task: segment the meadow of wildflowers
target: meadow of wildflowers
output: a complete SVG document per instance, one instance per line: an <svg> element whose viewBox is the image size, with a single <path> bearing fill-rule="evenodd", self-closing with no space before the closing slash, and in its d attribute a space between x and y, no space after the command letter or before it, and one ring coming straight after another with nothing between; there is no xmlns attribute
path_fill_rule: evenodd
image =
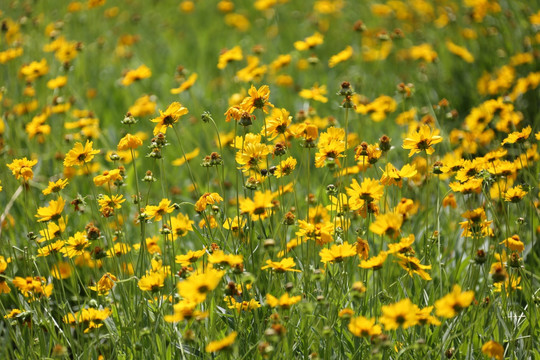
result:
<svg viewBox="0 0 540 360"><path fill-rule="evenodd" d="M540 243L539 156L540 127L540 5L537 0L219 0L111 0L63 1L1 0L0 9L0 359L540 359Z"/></svg>

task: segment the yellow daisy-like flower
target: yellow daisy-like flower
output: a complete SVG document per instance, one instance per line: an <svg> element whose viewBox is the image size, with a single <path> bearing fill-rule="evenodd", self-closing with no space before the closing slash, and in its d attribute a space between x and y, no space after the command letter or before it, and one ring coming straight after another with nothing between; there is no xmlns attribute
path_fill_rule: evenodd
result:
<svg viewBox="0 0 540 360"><path fill-rule="evenodd" d="M275 172L274 170L274 175L276 178L280 178L291 174L295 168L297 164L297 160L294 158L290 156L285 160L281 161L276 167Z"/></svg>
<svg viewBox="0 0 540 360"><path fill-rule="evenodd" d="M165 198L160 201L160 203L156 206L149 205L145 207L145 212L149 219L153 219L153 217L155 221L160 221L165 214L174 212L175 207L169 204L172 202L168 199Z"/></svg>
<svg viewBox="0 0 540 360"><path fill-rule="evenodd" d="M468 63L473 63L475 59L473 55L464 47L458 45L449 40L446 40L446 45L449 51L454 54L458 56Z"/></svg>
<svg viewBox="0 0 540 360"><path fill-rule="evenodd" d="M333 244L330 249L326 248L322 249L319 254L321 258L321 262L326 263L331 262L329 263L341 262L347 257L352 257L357 255L356 246L352 245L347 242L343 242L345 243L339 245Z"/></svg>
<svg viewBox="0 0 540 360"><path fill-rule="evenodd" d="M232 48L233 49L223 51L220 55L217 67L221 70L225 68L229 62L234 61L239 61L243 59L243 55L242 50L240 46L236 46Z"/></svg>
<svg viewBox="0 0 540 360"><path fill-rule="evenodd" d="M77 232L65 242L64 246L61 250L67 257L72 258L81 255L85 252L85 248L89 246L90 244L87 237L85 233L81 232Z"/></svg>
<svg viewBox="0 0 540 360"><path fill-rule="evenodd" d="M410 157L419 152L424 151L429 155L433 154L435 150L432 146L443 141L442 137L438 135L440 130L436 129L432 132L428 125L422 125L418 131L414 131L410 133L406 139L404 139L403 146L401 146L405 149L410 149L409 156Z"/></svg>
<svg viewBox="0 0 540 360"><path fill-rule="evenodd" d="M268 306L273 307L277 307L279 306L280 308L287 309L291 306L301 301L302 297L300 295L296 296L290 297L288 293L284 293L279 299L269 294L266 295L266 302Z"/></svg>
<svg viewBox="0 0 540 360"><path fill-rule="evenodd" d="M406 270L411 277L415 274L419 275L422 279L427 280L431 280L430 276L425 270L431 269L431 265L424 265L420 263L420 260L415 257L398 254L398 258L400 259L399 264L402 268Z"/></svg>
<svg viewBox="0 0 540 360"><path fill-rule="evenodd" d="M528 139L532 131L532 130L531 126L528 126L519 132L514 132L508 135L508 137L504 139L502 143L501 144L503 147L506 143L507 144L521 143Z"/></svg>
<svg viewBox="0 0 540 360"><path fill-rule="evenodd" d="M381 307L382 314L380 321L384 326L386 330L394 330L400 327L406 329L417 324L418 322L418 317L417 315L418 307L414 304L408 298L400 301L394 304Z"/></svg>
<svg viewBox="0 0 540 360"><path fill-rule="evenodd" d="M374 233L380 235L385 235L396 238L399 235L401 226L403 223L403 217L401 214L393 213L389 213L385 214L382 214L376 217L376 220L370 225L369 230Z"/></svg>
<svg viewBox="0 0 540 360"><path fill-rule="evenodd" d="M515 203L520 201L529 193L522 189L521 185L520 185L510 188L505 192L504 197L505 201Z"/></svg>
<svg viewBox="0 0 540 360"><path fill-rule="evenodd" d="M494 358L498 360L503 360L504 358L504 349L502 345L497 342L491 340L483 344L482 349L482 353L491 358Z"/></svg>
<svg viewBox="0 0 540 360"><path fill-rule="evenodd" d="M172 94L179 94L187 90L193 86L199 76L195 73L194 73L190 75L188 79L183 82L179 87L171 89L170 92Z"/></svg>
<svg viewBox="0 0 540 360"><path fill-rule="evenodd" d="M13 175L18 179L22 178L27 181L33 178L33 172L32 167L37 164L37 160L29 160L25 157L21 159L14 159L11 164L7 164L7 167L11 170Z"/></svg>
<svg viewBox="0 0 540 360"><path fill-rule="evenodd" d="M359 267L366 269L370 269L377 270L381 269L387 257L387 252L383 251L381 251L378 255L367 260L364 260L360 263Z"/></svg>
<svg viewBox="0 0 540 360"><path fill-rule="evenodd" d="M452 292L440 299L435 302L436 315L442 317L451 318L455 316L462 310L470 305L474 299L474 291L468 291L462 292L460 286L456 284L453 288Z"/></svg>
<svg viewBox="0 0 540 360"><path fill-rule="evenodd" d="M311 36L307 37L302 41L295 41L294 46L297 50L302 51L314 48L314 47L323 43L324 39L323 35L317 32Z"/></svg>
<svg viewBox="0 0 540 360"><path fill-rule="evenodd" d="M178 284L178 291L181 296L186 299L189 299L197 303L203 302L206 298L207 294L218 286L225 273L224 271L220 271L212 268L207 268L206 272L200 272L193 274L188 278Z"/></svg>
<svg viewBox="0 0 540 360"><path fill-rule="evenodd" d="M387 163L385 170L384 170L380 180L382 184L387 186L390 185L396 185L401 188L402 184L402 178L410 178L414 177L417 173L415 166L407 164L403 166L401 170L396 169L391 163Z"/></svg>
<svg viewBox="0 0 540 360"><path fill-rule="evenodd" d="M204 193L195 204L195 210L198 212L203 212L206 208L209 205L213 205L223 201L223 198L217 193Z"/></svg>
<svg viewBox="0 0 540 360"><path fill-rule="evenodd" d="M328 64L330 68L334 67L338 64L351 58L353 54L353 49L351 46L347 46L344 50L335 55L332 56L329 60Z"/></svg>
<svg viewBox="0 0 540 360"><path fill-rule="evenodd" d="M151 122L157 123L156 124L153 131L154 136L160 133L166 134L167 128L174 126L172 125L177 122L180 117L188 113L188 109L184 107L178 102L174 102L169 105L165 112L160 111L160 116L151 120Z"/></svg>
<svg viewBox="0 0 540 360"><path fill-rule="evenodd" d="M302 89L299 94L299 96L305 99L312 99L315 101L322 102L320 103L325 103L329 100L328 99L325 95L327 94L327 90L326 85L319 86L318 84L314 84L312 88L310 89Z"/></svg>
<svg viewBox="0 0 540 360"><path fill-rule="evenodd" d="M206 250L204 247L203 249L195 251L190 250L187 254L183 255L177 255L175 259L175 262L180 264L185 267L187 267L194 263L205 254L206 254Z"/></svg>
<svg viewBox="0 0 540 360"><path fill-rule="evenodd" d="M38 222L54 221L59 219L64 208L65 202L62 197L59 197L58 200L50 200L48 207L42 207L38 208L37 212L38 213L34 216L38 218Z"/></svg>
<svg viewBox="0 0 540 360"><path fill-rule="evenodd" d="M265 113L269 113L269 108L273 108L275 106L269 102L270 90L268 85L264 85L257 89L252 85L248 91L248 96L244 99L240 105L241 109L250 114L254 112L255 109L261 109Z"/></svg>
<svg viewBox="0 0 540 360"><path fill-rule="evenodd" d="M55 78L48 81L47 83L47 87L50 89L56 89L64 87L67 83L67 76L59 76Z"/></svg>
<svg viewBox="0 0 540 360"><path fill-rule="evenodd" d="M117 148L119 151L131 149L135 149L141 146L142 146L143 142L138 136L129 134L126 134L119 142L117 146Z"/></svg>
<svg viewBox="0 0 540 360"><path fill-rule="evenodd" d="M519 252L523 252L524 248L524 244L520 239L519 235L514 235L510 237L499 243L501 244L505 244L505 246L509 249L513 251Z"/></svg>
<svg viewBox="0 0 540 360"><path fill-rule="evenodd" d="M360 317L355 317L351 319L348 325L349 331L354 335L358 337L369 337L381 334L382 330L380 326L375 324L375 319L368 319L362 316L358 316Z"/></svg>
<svg viewBox="0 0 540 360"><path fill-rule="evenodd" d="M69 180L65 179L60 179L55 182L53 182L49 181L48 187L41 191L44 195L48 195L52 193L56 193L63 189L67 186Z"/></svg>
<svg viewBox="0 0 540 360"><path fill-rule="evenodd" d="M138 281L138 285L141 290L146 291L155 292L164 287L164 282L166 277L166 273L162 272L152 272L145 275Z"/></svg>
<svg viewBox="0 0 540 360"><path fill-rule="evenodd" d="M205 348L206 352L215 352L228 348L234 344L236 338L238 333L234 331L229 334L229 335L222 339L217 341L213 341L208 344Z"/></svg>
<svg viewBox="0 0 540 360"><path fill-rule="evenodd" d="M365 178L360 185L357 180L353 178L350 188L346 188L347 194L350 196L349 201L349 205L352 210L358 210L363 206L365 202L370 202L378 200L383 196L384 192L384 186L380 184L378 180L369 178Z"/></svg>
<svg viewBox="0 0 540 360"><path fill-rule="evenodd" d="M301 272L301 270L295 269L292 268L296 266L296 265L293 258L285 258L279 262L275 262L269 259L266 262L267 265L261 267L261 270L270 269L272 269L278 273L283 273L287 271L297 272Z"/></svg>
<svg viewBox="0 0 540 360"><path fill-rule="evenodd" d="M131 85L134 82L142 79L149 78L152 74L151 70L147 66L143 64L136 69L127 71L122 80L121 83L125 86Z"/></svg>
<svg viewBox="0 0 540 360"><path fill-rule="evenodd" d="M107 271L100 279L96 284L95 286L89 286L90 290L98 292L98 294L103 296L108 295L109 291L114 287L115 283L117 280L116 276L108 272Z"/></svg>
<svg viewBox="0 0 540 360"><path fill-rule="evenodd" d="M78 142L75 145L67 154L65 157L63 164L65 167L80 166L91 161L94 157L94 156L100 152L99 150L94 150L92 141L87 140L84 147L82 143Z"/></svg>

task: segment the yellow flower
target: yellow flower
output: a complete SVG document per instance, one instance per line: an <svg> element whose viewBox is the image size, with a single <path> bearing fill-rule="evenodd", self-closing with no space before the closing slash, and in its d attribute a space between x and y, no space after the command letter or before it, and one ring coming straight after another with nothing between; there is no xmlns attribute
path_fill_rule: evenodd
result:
<svg viewBox="0 0 540 360"><path fill-rule="evenodd" d="M244 98L240 106L243 110L250 114L254 112L255 109L261 109L264 113L268 113L268 108L272 108L275 106L269 102L270 91L268 85L264 85L257 89L252 85L248 91L248 96Z"/></svg>
<svg viewBox="0 0 540 360"><path fill-rule="evenodd" d="M185 299L189 299L197 303L201 303L206 299L207 293L215 289L219 284L225 273L224 271L220 271L212 268L207 268L206 272L200 272L193 274L188 278L178 284L178 293Z"/></svg>
<svg viewBox="0 0 540 360"><path fill-rule="evenodd" d="M139 117L154 114L156 107L156 103L153 96L152 97L148 95L144 95L139 97L131 107L129 107L128 111L131 115L135 117Z"/></svg>
<svg viewBox="0 0 540 360"><path fill-rule="evenodd" d="M74 314L70 313L64 316L63 321L65 323L73 325L78 324L83 324L86 328L83 333L87 333L94 329L103 326L103 322L112 314L111 310L107 308L102 309L88 308L84 308Z"/></svg>
<svg viewBox="0 0 540 360"><path fill-rule="evenodd" d="M48 195L52 193L56 193L63 189L67 186L69 180L65 179L60 179L55 182L53 182L49 181L48 187L41 191L44 195Z"/></svg>
<svg viewBox="0 0 540 360"><path fill-rule="evenodd" d="M188 251L188 253L184 255L177 255L175 259L175 262L180 264L185 267L187 267L194 263L205 254L206 254L206 250L204 247L203 249L196 251L191 251L193 250Z"/></svg>
<svg viewBox="0 0 540 360"><path fill-rule="evenodd" d="M249 301L236 301L236 300L233 296L229 296L225 298L225 300L228 304L227 308L232 309L236 309L238 312L243 311L248 311L259 308L261 307L260 303L254 299L250 299Z"/></svg>
<svg viewBox="0 0 540 360"><path fill-rule="evenodd" d="M374 233L380 235L386 235L395 238L399 235L401 226L403 222L403 217L401 214L393 213L389 213L385 214L382 214L376 217L376 220L370 225L369 230Z"/></svg>
<svg viewBox="0 0 540 360"><path fill-rule="evenodd" d="M226 254L221 250L215 250L212 254L208 256L208 262L214 264L227 265L231 267L237 267L243 264L243 255Z"/></svg>
<svg viewBox="0 0 540 360"><path fill-rule="evenodd" d="M145 65L143 64L136 69L127 71L123 78L121 82L123 86L128 86L134 82L142 79L149 78L152 74L151 70Z"/></svg>
<svg viewBox="0 0 540 360"><path fill-rule="evenodd" d="M333 244L330 249L326 248L322 249L319 254L321 258L321 262L326 263L330 262L333 263L337 262L341 262L347 257L351 257L357 255L356 246L352 245L347 242L343 242L345 243L339 245Z"/></svg>
<svg viewBox="0 0 540 360"><path fill-rule="evenodd" d="M171 95L172 94L179 94L187 90L193 86L197 79L198 75L194 73L190 75L188 79L183 82L178 88L174 88L170 90Z"/></svg>
<svg viewBox="0 0 540 360"><path fill-rule="evenodd" d="M491 340L487 342L482 346L482 353L490 357L490 358L494 358L498 360L503 360L504 358L504 349L502 345L497 342Z"/></svg>
<svg viewBox="0 0 540 360"><path fill-rule="evenodd" d="M135 149L143 145L142 139L135 135L132 135L128 133L120 140L117 146L117 148L119 151L131 149Z"/></svg>
<svg viewBox="0 0 540 360"><path fill-rule="evenodd" d="M449 318L456 316L460 311L469 306L472 302L474 298L474 291L468 291L462 292L460 286L456 284L453 288L452 292L440 299L435 302L436 314L438 316Z"/></svg>
<svg viewBox="0 0 540 360"><path fill-rule="evenodd" d="M406 139L404 139L403 148L406 149L410 149L409 156L410 157L419 152L424 151L429 155L433 154L435 150L432 147L432 145L442 142L442 137L438 135L440 130L436 129L432 132L428 125L422 125L418 131L414 131L410 133Z"/></svg>
<svg viewBox="0 0 540 360"><path fill-rule="evenodd" d="M173 239L180 237L186 236L189 231L194 231L192 226L194 222L186 215L182 214L183 213L178 213L176 217L171 217L171 228L173 236Z"/></svg>
<svg viewBox="0 0 540 360"><path fill-rule="evenodd" d="M474 61L474 56L464 47L459 46L449 40L446 40L446 45L449 51L463 59L465 61L469 63L473 63Z"/></svg>
<svg viewBox="0 0 540 360"><path fill-rule="evenodd" d="M47 284L45 278L37 276L38 277L28 277L24 278L20 277L15 277L12 282L14 286L18 288L24 296L33 300L44 296L48 298L52 293L53 287L52 283Z"/></svg>
<svg viewBox="0 0 540 360"><path fill-rule="evenodd" d="M507 144L521 143L528 139L532 131L532 129L530 125L519 132L514 132L510 134L505 138L501 144L503 147L506 143Z"/></svg>
<svg viewBox="0 0 540 360"><path fill-rule="evenodd" d="M400 259L399 264L402 268L406 270L411 277L415 274L419 275L422 279L427 280L431 280L430 276L425 270L431 269L431 265L424 265L420 263L420 260L415 257L411 256L405 256L401 254L397 254L398 258Z"/></svg>
<svg viewBox="0 0 540 360"><path fill-rule="evenodd" d="M408 53L409 57L415 60L422 59L425 61L430 63L434 61L438 56L436 52L435 52L430 44L426 43L416 46L414 46L408 49Z"/></svg>
<svg viewBox="0 0 540 360"><path fill-rule="evenodd" d="M360 317L355 317L351 319L348 325L349 331L354 335L360 337L369 337L381 334L382 330L380 326L375 324L375 319L368 319L362 316L358 316Z"/></svg>
<svg viewBox="0 0 540 360"><path fill-rule="evenodd" d="M387 252L383 251L381 251L378 255L367 260L362 260L359 266L360 267L366 269L370 269L377 270L381 269L387 257Z"/></svg>
<svg viewBox="0 0 540 360"><path fill-rule="evenodd" d="M80 166L91 161L95 157L93 156L101 152L98 150L94 150L92 141L87 140L84 146L78 141L73 148L68 153L65 157L63 164L65 167Z"/></svg>
<svg viewBox="0 0 540 360"><path fill-rule="evenodd" d="M60 76L58 77L57 77L48 81L47 83L47 87L50 89L54 89L61 88L65 86L67 82L67 76Z"/></svg>
<svg viewBox="0 0 540 360"><path fill-rule="evenodd" d="M363 206L365 202L372 202L381 199L384 192L384 186L380 184L378 180L369 178L365 178L360 185L357 180L353 178L350 188L346 188L347 193L350 197L349 204L352 210L358 210Z"/></svg>
<svg viewBox="0 0 540 360"><path fill-rule="evenodd" d="M121 170L119 169L112 169L114 170L109 170L105 171L100 175L95 176L93 179L94 183L96 186L100 186L105 184L109 184L113 182L120 181L123 179L121 174Z"/></svg>
<svg viewBox="0 0 540 360"><path fill-rule="evenodd" d="M521 277L517 276L510 276L512 277L506 279L505 281L496 282L495 281L493 285L494 287L493 292L497 293L502 291L504 284L504 289L507 295L507 296L513 291L518 290L522 290L522 287L520 285L521 281ZM502 263L497 263L500 264Z"/></svg>
<svg viewBox="0 0 540 360"><path fill-rule="evenodd" d="M213 341L208 344L205 348L206 352L215 352L228 348L232 345L234 344L236 338L238 333L234 331L229 334L229 335L222 339L217 341Z"/></svg>
<svg viewBox="0 0 540 360"><path fill-rule="evenodd" d="M165 321L170 322L177 322L182 321L185 319L189 320L194 318L197 319L201 319L207 316L207 314L199 311L195 309L198 303L188 299L184 299L179 302L173 306L174 314L172 315L166 315L164 318Z"/></svg>
<svg viewBox="0 0 540 360"><path fill-rule="evenodd" d="M333 55L330 59L328 63L329 67L332 68L338 64L351 58L353 54L353 49L351 46L347 46L344 50L335 55Z"/></svg>
<svg viewBox="0 0 540 360"><path fill-rule="evenodd" d="M325 95L326 95L327 91L326 85L319 86L318 84L314 84L312 88L310 89L302 89L299 94L300 97L307 99L312 99L320 102L325 103L329 100L328 99Z"/></svg>
<svg viewBox="0 0 540 360"><path fill-rule="evenodd" d="M100 279L96 284L95 286L89 286L90 290L98 292L98 295L102 295L103 296L108 295L109 291L114 287L115 283L117 280L116 276L108 272L107 271Z"/></svg>
<svg viewBox="0 0 540 360"><path fill-rule="evenodd" d="M238 167L245 172L252 169L256 171L260 171L260 165L262 162L264 167L267 156L271 151L271 147L268 145L260 143L255 143L251 142L246 144L243 148L236 153L235 158L236 162L242 166Z"/></svg>
<svg viewBox="0 0 540 360"><path fill-rule="evenodd" d="M240 46L236 46L232 48L233 49L223 51L220 55L217 67L221 70L225 68L229 62L234 61L239 61L243 59L242 48L241 50Z"/></svg>
<svg viewBox="0 0 540 360"><path fill-rule="evenodd" d="M163 113L160 109L160 116L150 121L156 123L153 132L154 135L161 133L165 134L168 127L172 127L178 120L182 116L188 113L188 109L184 107L178 102L172 102L168 107Z"/></svg>
<svg viewBox="0 0 540 360"><path fill-rule="evenodd" d="M298 220L299 227L299 231L296 232L296 235L300 238L304 238L314 240L317 244L322 245L333 241L334 225L332 222L326 222L314 224L307 222L303 220Z"/></svg>
<svg viewBox="0 0 540 360"><path fill-rule="evenodd" d="M505 244L506 247L511 250L514 251L521 253L524 249L524 244L520 239L519 235L514 235L510 237L499 243L501 244Z"/></svg>
<svg viewBox="0 0 540 360"><path fill-rule="evenodd" d="M65 205L65 202L62 197L59 197L58 200L50 200L48 207L42 207L38 208L36 217L38 218L38 222L44 222L58 220L60 217Z"/></svg>
<svg viewBox="0 0 540 360"><path fill-rule="evenodd" d="M324 39L323 35L317 32L311 36L305 38L304 41L295 41L294 46L297 50L302 51L314 48L314 47L323 43Z"/></svg>
<svg viewBox="0 0 540 360"><path fill-rule="evenodd" d="M154 292L159 291L160 288L164 287L164 281L167 275L163 272L150 272L142 277L138 282L138 285L141 290Z"/></svg>
<svg viewBox="0 0 540 360"><path fill-rule="evenodd" d="M84 249L90 245L87 237L85 233L81 232L77 232L65 242L64 246L61 250L61 252L70 258L81 255L85 252Z"/></svg>
<svg viewBox="0 0 540 360"><path fill-rule="evenodd" d="M297 272L301 272L301 270L295 269L292 268L296 266L296 265L293 258L285 258L279 262L275 262L269 259L266 262L267 265L261 267L261 270L269 269L270 268L277 272L278 273L283 273L287 271Z"/></svg>
<svg viewBox="0 0 540 360"><path fill-rule="evenodd" d="M433 325L438 326L441 324L440 320L435 317L431 315L431 311L432 311L434 307L430 306L422 309L418 309L417 313L416 314L420 325L430 324Z"/></svg>
<svg viewBox="0 0 540 360"><path fill-rule="evenodd" d="M10 293L11 291L4 278L0 276L0 294L5 293ZM3 275L6 269L7 269L7 265L10 261L10 258L7 259L7 262L4 256L0 255L0 275Z"/></svg>
<svg viewBox="0 0 540 360"><path fill-rule="evenodd" d="M270 116L266 117L265 125L261 131L261 135L267 136L269 140L272 140L281 134L285 138L293 135L292 134L288 127L292 121L292 117L289 112L285 109L274 108Z"/></svg>
<svg viewBox="0 0 540 360"><path fill-rule="evenodd" d="M527 196L527 192L522 189L521 185L520 185L510 188L505 192L504 197L505 201L515 203L521 201L526 194Z"/></svg>
<svg viewBox="0 0 540 360"><path fill-rule="evenodd" d="M274 175L276 178L280 178L291 174L295 168L297 164L297 160L290 156L285 160L281 161L276 167L275 172L274 170Z"/></svg>
<svg viewBox="0 0 540 360"><path fill-rule="evenodd" d="M275 307L279 306L280 308L287 309L291 306L301 301L302 297L300 295L296 296L290 297L288 293L285 293L278 299L270 294L266 294L266 301L267 305L271 307Z"/></svg>
<svg viewBox="0 0 540 360"><path fill-rule="evenodd" d="M13 175L18 179L22 178L27 181L33 178L33 172L32 167L37 164L37 160L29 160L25 157L22 159L14 159L11 164L7 164L7 167L11 170Z"/></svg>
<svg viewBox="0 0 540 360"><path fill-rule="evenodd" d="M148 219L150 219L154 218L155 221L160 221L165 214L171 213L174 211L175 207L170 205L171 201L165 198L160 201L160 203L156 206L149 205L145 207L145 212L148 217Z"/></svg>
<svg viewBox="0 0 540 360"><path fill-rule="evenodd" d="M380 180L382 184L386 186L391 185L396 185L400 187L402 186L402 178L409 178L414 177L417 173L416 166L407 164L403 166L401 170L396 169L391 163L387 163L385 170L384 169Z"/></svg>
<svg viewBox="0 0 540 360"><path fill-rule="evenodd" d="M382 314L380 321L384 326L386 330L394 330L400 327L406 329L417 324L418 322L418 317L417 315L418 307L414 304L408 298L400 301L394 304L381 307Z"/></svg>
<svg viewBox="0 0 540 360"><path fill-rule="evenodd" d="M29 64L22 66L20 70L20 75L24 77L26 82L31 82L39 77L43 76L48 73L49 67L45 58L42 58L39 62L33 61Z"/></svg>
<svg viewBox="0 0 540 360"><path fill-rule="evenodd" d="M195 211L199 212L203 212L206 208L209 205L213 205L223 201L223 198L217 193L204 193L195 204Z"/></svg>
<svg viewBox="0 0 540 360"><path fill-rule="evenodd" d="M265 218L269 215L268 210L274 207L273 199L275 195L271 191L267 190L265 192L257 191L255 192L253 200L249 198L244 199L240 199L240 209L242 214L249 214L254 221Z"/></svg>
<svg viewBox="0 0 540 360"><path fill-rule="evenodd" d="M391 254L406 252L412 252L411 246L415 240L415 236L412 234L408 235L410 236L401 239L399 243L392 243L388 244L388 253Z"/></svg>
<svg viewBox="0 0 540 360"><path fill-rule="evenodd" d="M72 273L72 269L70 264L62 261L57 263L52 266L50 271L52 276L56 279L66 279L70 277Z"/></svg>

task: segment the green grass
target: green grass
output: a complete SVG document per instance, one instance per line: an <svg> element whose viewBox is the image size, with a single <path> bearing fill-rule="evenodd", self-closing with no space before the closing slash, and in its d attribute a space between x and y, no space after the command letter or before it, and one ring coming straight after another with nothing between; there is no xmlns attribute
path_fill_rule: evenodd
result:
<svg viewBox="0 0 540 360"><path fill-rule="evenodd" d="M252 1L234 1L234 13L243 15L250 25L246 32L232 27L214 1L195 1L193 12L182 12L178 1L110 1L93 9L81 2L81 11L68 12L69 2L14 1L1 4L0 65L0 211L0 314L1 359L77 358L134 359L353 359L490 358L483 345L492 339L502 346L505 359L540 359L538 316L540 204L538 170L538 58L540 39L537 7L526 1L492 1L485 13L460 1L428 2L388 2L389 16L379 14L374 1L284 1L259 11ZM368 242L370 259L411 234L416 240L402 255L428 266L430 281L409 273L398 263L404 259L390 253L378 271L359 267L365 260L355 253L326 264L321 261L320 250L362 239ZM251 127L224 120L233 98L244 100L251 86L269 85L269 102L293 116L288 129L296 135L264 136L271 115L255 108ZM402 179L402 186L386 185L372 203L380 214L366 214L354 206L354 195L347 204L332 202L332 194L351 194L353 179L361 184L369 178L382 181L387 163L399 169L412 164L418 173ZM236 155L247 148L234 149L225 134L249 140L250 133L262 135L255 143L269 146L271 151L244 173ZM397 330L387 324L389 306L407 298L420 309L433 306L431 324L421 325L416 314L410 327L397 317ZM61 196L67 202L61 213L68 225L59 237L45 242L40 232L59 219L38 223L36 212ZM157 144L151 120L177 101L190 111L166 130L165 144ZM414 137L423 123L443 137L430 156L424 150L410 156L403 139ZM51 243L72 239L78 231L90 237L83 257L60 252L39 256ZM100 151L91 162L66 169L63 160L76 143L88 140ZM76 56L65 64L43 48L59 36L78 43ZM129 151L122 160L112 161L108 155L128 132L143 139L133 163ZM475 295L447 318L439 301L456 286ZM130 107L143 95L151 95L156 108L130 125L121 123ZM331 127L345 130L333 140L338 150L319 168L314 162ZM215 283L207 283L203 300L180 288L202 274L210 281L212 267L221 271ZM28 179L16 179L6 165L24 157L38 161ZM363 141L378 153L368 169L342 174L337 164L362 167L366 160L358 157ZM245 83L236 73L247 66L247 56L255 56L267 71ZM391 211L401 214L395 233L380 234L372 225ZM348 323L359 316L375 320L372 336L355 336ZM49 69L28 83L20 73L24 65L45 58ZM66 321L84 308L111 312L92 327L88 321ZM194 221L191 229L174 241L169 230L179 213ZM108 217L97 202L102 196L123 195L126 201ZM323 244L301 233L304 221L327 230L330 241ZM243 199L257 200L266 191L274 193L255 213L267 212L262 220L247 213ZM217 249L242 257L242 266L211 265ZM93 130L69 126L80 119L73 110L89 110L99 122ZM121 82L125 73L145 64L153 74L124 87ZM219 53L239 45L244 57L218 70ZM31 137L25 126L42 113L51 133ZM290 156L298 162L290 175L278 178L268 171ZM96 187L93 177L121 167L122 181ZM303 52L293 45L317 32L324 35L324 43ZM327 103L298 95L316 84L327 87ZM170 200L171 209L159 220L143 217L164 198ZM434 61L414 57L410 48L427 43L436 54ZM117 279L107 295L91 289L108 272ZM187 267L175 261L176 256L205 248L204 255ZM260 267L291 257L296 271L281 272ZM352 84L354 109L343 108L344 95L338 95L344 80ZM196 203L204 193L217 193L224 199L195 212ZM206 346L234 332L238 334L230 346L212 353ZM175 96L169 91L194 72L198 77L193 87ZM43 195L42 190L59 178L69 178L69 185L57 194ZM228 295L239 301L256 301L261 307L239 311L229 308ZM471 195L450 188L461 181L483 179ZM470 63L449 51L447 39L469 51L475 59ZM181 321L166 320L188 299L196 302ZM288 307L270 307L268 294L278 298L285 294L297 299ZM507 189L520 185L527 193L517 202L504 201ZM350 45L353 56L331 68L328 60ZM64 280L53 277L52 266L63 261L71 272ZM239 233L223 228L223 224L238 215L244 221ZM392 44L387 55L370 62L365 53ZM69 78L64 88L49 89L46 82L63 74ZM478 88L484 74L491 74L495 90L485 93ZM291 63L275 71L269 65L280 55L291 55ZM310 144L301 126L316 124L319 136ZM150 273L157 278L153 291L141 289L140 280ZM219 153L223 163L208 168L200 165L213 152ZM502 110L484 111L485 123L473 118L478 110L489 108L497 98ZM17 279L42 277L28 294ZM362 110L382 95L390 97L390 105ZM506 247L504 240L518 234L524 250ZM186 165L171 164L197 148L201 151ZM2 62L6 50L21 47L23 55ZM532 130L516 143L500 144L528 127ZM465 212L479 209L486 215L478 222L466 218ZM390 136L392 149L380 154L380 137ZM496 72L509 65L514 75L505 82ZM47 113L53 104L72 103L67 111ZM417 113L411 121L399 122L399 115L414 108ZM520 277L519 289L509 289L504 280ZM17 104L36 101L37 108L23 112ZM145 239L155 236L159 253L147 247ZM283 155L272 154L278 141L287 143ZM470 171L449 170L454 158ZM88 235L89 223L100 229L98 239ZM278 74L292 78L288 87L278 84ZM320 5L336 5L334 13L320 13ZM411 97L399 91L399 83L411 86ZM127 34L135 37L133 44L119 46ZM130 247L124 254L115 254L114 245ZM46 284L52 284L50 295L37 294ZM524 63L515 63L517 54L530 57ZM456 208L442 202L455 195ZM298 237L300 244L281 254ZM264 180L254 187L251 175ZM385 110L377 122L372 112ZM354 31L360 19L366 30ZM160 158L148 156L158 147ZM442 175L433 165L442 161ZM212 216L218 226L207 228ZM36 92L24 95L28 85ZM496 259L505 250L508 259ZM290 192L279 190L290 183Z"/></svg>

